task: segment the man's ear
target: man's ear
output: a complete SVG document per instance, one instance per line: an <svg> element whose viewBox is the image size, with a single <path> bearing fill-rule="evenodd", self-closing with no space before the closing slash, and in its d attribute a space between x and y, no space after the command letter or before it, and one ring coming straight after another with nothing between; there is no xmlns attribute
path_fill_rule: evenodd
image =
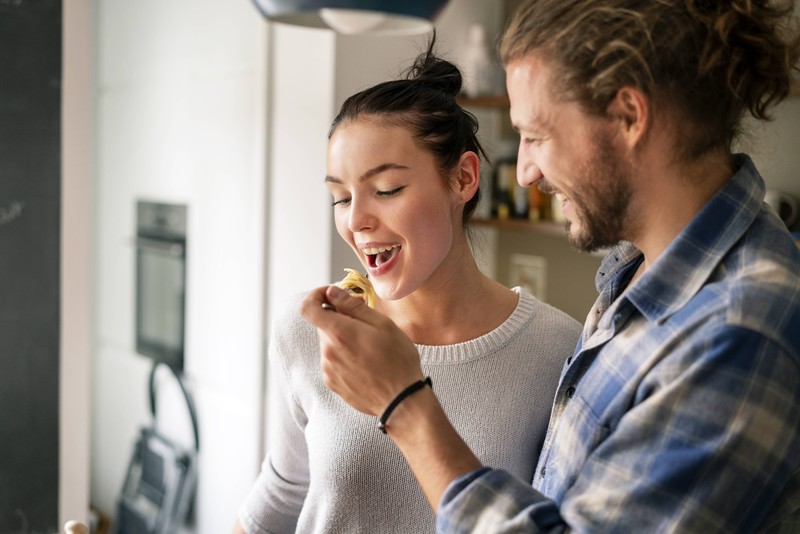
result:
<svg viewBox="0 0 800 534"><path fill-rule="evenodd" d="M465 203L471 199L476 193L480 184L480 160L477 154L471 151L467 151L461 156L457 167L454 186L454 191L458 196L461 203Z"/></svg>
<svg viewBox="0 0 800 534"><path fill-rule="evenodd" d="M608 114L619 119L619 131L628 147L633 149L640 145L651 126L652 119L649 98L640 90L631 86L624 86L618 90L616 95L608 107Z"/></svg>

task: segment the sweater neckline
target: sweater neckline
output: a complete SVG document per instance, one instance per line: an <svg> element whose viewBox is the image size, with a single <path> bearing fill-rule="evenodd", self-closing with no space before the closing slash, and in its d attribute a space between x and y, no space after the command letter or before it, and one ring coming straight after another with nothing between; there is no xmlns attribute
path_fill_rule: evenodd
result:
<svg viewBox="0 0 800 534"><path fill-rule="evenodd" d="M519 295L516 307L507 319L495 329L474 339L448 345L431 345L415 344L423 364L434 365L442 365L466 362L487 356L503 347L515 336L520 332L527 322L531 320L536 302L533 296L517 287L510 289Z"/></svg>

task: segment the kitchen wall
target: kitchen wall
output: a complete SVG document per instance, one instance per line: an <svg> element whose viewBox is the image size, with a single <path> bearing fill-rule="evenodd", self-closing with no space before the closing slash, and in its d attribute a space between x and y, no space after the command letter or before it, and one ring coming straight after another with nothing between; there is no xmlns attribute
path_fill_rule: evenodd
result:
<svg viewBox="0 0 800 534"><path fill-rule="evenodd" d="M331 224L329 195L324 184L325 168L326 134L334 113L333 85L338 67L334 59L336 38L333 33L325 30L301 28L273 23L269 46L270 72L268 125L269 129L268 159L269 163L268 288L267 304L270 318L294 294L329 282L331 242L329 238Z"/></svg>
<svg viewBox="0 0 800 534"><path fill-rule="evenodd" d="M264 252L266 211L267 26L248 0L221 2L213 0L140 0L135 2L96 0L96 134L93 290L94 294L91 460L91 502L112 516L139 427L150 423L146 390L151 361L136 354L134 338L135 284L134 261L135 205L138 198L188 205L187 269L188 278L185 373L197 407L200 430L199 484L195 512L196 532L215 533L230 531L238 507L260 462L265 322ZM159 414L162 429L178 441L190 443L189 425L175 385L166 380L158 397L168 399Z"/></svg>
<svg viewBox="0 0 800 534"><path fill-rule="evenodd" d="M774 188L791 194L800 201L800 130L800 95L794 95L780 104L773 111L774 120L766 123L757 123L751 120L746 123L747 131L738 144L737 148L750 153L767 184L767 188Z"/></svg>

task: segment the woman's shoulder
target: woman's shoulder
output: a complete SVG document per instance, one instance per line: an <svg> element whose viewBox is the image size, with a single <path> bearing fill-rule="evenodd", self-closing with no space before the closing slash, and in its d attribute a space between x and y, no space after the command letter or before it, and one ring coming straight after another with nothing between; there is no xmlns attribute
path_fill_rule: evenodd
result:
<svg viewBox="0 0 800 534"><path fill-rule="evenodd" d="M270 322L270 354L280 353L283 358L289 357L293 354L298 354L312 350L316 352L319 344L317 330L300 315L300 305L309 292L299 292L289 296L278 305Z"/></svg>
<svg viewBox="0 0 800 534"><path fill-rule="evenodd" d="M308 291L295 292L279 302L275 308L274 316L272 319L273 327L293 325L300 323L306 323L300 314L300 307L303 300L309 293Z"/></svg>
<svg viewBox="0 0 800 534"><path fill-rule="evenodd" d="M519 294L520 302L518 308L531 319L530 327L540 335L550 335L556 338L562 338L572 343L576 342L582 330L582 325L574 318L565 312L541 300L522 288L516 287L512 289Z"/></svg>

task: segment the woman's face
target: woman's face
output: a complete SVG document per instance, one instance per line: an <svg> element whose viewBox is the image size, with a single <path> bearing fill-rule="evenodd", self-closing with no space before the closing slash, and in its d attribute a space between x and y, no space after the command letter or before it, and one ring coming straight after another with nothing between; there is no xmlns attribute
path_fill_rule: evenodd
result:
<svg viewBox="0 0 800 534"><path fill-rule="evenodd" d="M446 187L432 155L416 145L409 131L402 127L389 125L374 119L359 119L339 125L328 142L326 183L333 198L335 224L340 235L352 248L367 271L377 293L382 299L393 300L405 297L430 280L451 250L455 230L460 228L460 213L458 195Z"/></svg>

